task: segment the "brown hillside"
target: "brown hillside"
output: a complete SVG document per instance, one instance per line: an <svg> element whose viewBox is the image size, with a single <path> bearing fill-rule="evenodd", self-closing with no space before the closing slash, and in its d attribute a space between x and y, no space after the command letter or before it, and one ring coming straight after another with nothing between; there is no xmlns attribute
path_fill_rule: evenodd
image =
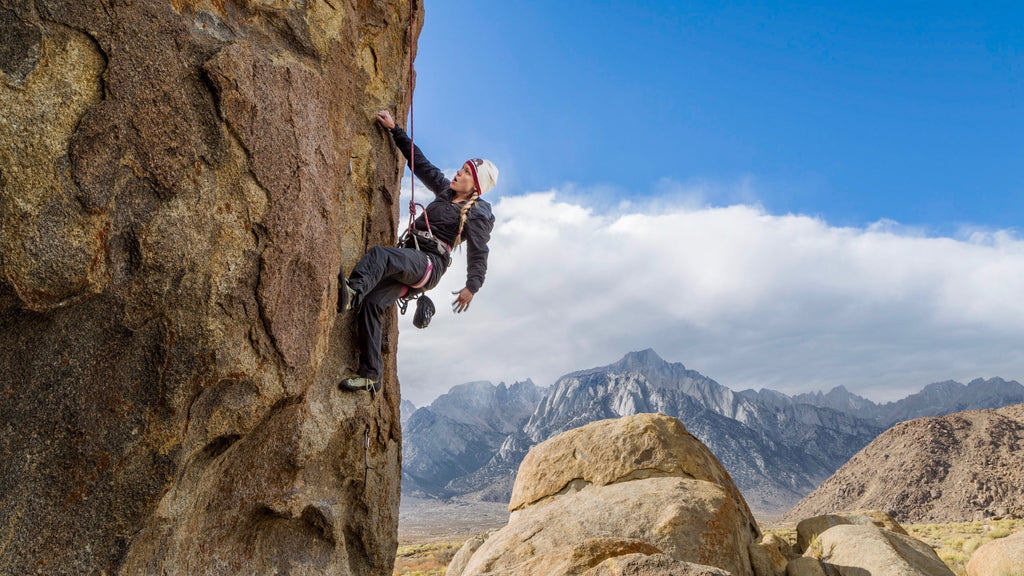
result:
<svg viewBox="0 0 1024 576"><path fill-rule="evenodd" d="M939 417L921 418L897 424L870 443L812 493L807 496L785 515L786 522L836 511L862 509L884 509L901 522L944 522L967 521L981 517L1009 515L1024 516L1024 403L995 410L975 410Z"/></svg>

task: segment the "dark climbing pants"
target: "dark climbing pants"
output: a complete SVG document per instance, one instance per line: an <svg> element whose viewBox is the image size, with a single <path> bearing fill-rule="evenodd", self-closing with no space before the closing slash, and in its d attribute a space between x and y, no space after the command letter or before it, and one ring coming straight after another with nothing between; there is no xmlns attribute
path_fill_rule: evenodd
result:
<svg viewBox="0 0 1024 576"><path fill-rule="evenodd" d="M360 294L358 313L358 323L360 343L360 363L358 375L379 381L383 372L382 345L382 321L385 310L401 296L404 288L416 284L421 281L428 267L428 259L433 261L433 273L427 284L417 292L430 289L437 284L445 270L439 259L413 249L378 246L371 249L355 266L349 278L349 285Z"/></svg>

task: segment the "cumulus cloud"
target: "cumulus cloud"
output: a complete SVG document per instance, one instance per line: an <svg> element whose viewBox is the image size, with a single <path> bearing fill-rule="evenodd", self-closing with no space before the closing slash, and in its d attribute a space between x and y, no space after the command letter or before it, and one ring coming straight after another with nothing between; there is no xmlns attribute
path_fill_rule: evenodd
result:
<svg viewBox="0 0 1024 576"><path fill-rule="evenodd" d="M421 406L454 385L472 380L513 381L529 378L545 386L567 372L610 363L631 350L653 347L665 359L682 363L734 389L770 387L789 393L831 388L840 384L877 401L901 397L933 381L995 376L1024 378L1024 353L1018 344L1024 335L1024 244L1013 231L965 229L954 238L931 236L886 220L861 228L835 227L820 219L802 215L773 215L751 202L713 208L699 203L703 194L660 183L667 193L645 203L596 208L578 201L581 195L554 190L495 199L496 219L487 281L467 314L454 315L446 308L452 293L465 283L465 254L461 254L432 295L439 310L428 330L418 330L411 326L411 314L401 320L399 371L404 396Z"/></svg>

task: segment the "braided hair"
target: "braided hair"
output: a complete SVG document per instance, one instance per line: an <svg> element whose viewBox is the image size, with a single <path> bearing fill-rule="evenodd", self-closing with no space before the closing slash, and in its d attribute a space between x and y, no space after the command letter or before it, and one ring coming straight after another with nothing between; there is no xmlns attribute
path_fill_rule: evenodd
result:
<svg viewBox="0 0 1024 576"><path fill-rule="evenodd" d="M470 210L480 196L480 189L476 174L476 168L483 164L483 160L479 159L471 159L464 164L469 164L473 174L474 182L474 190L470 199L466 201L460 212L460 220L458 232L452 247L452 251L459 246L462 240L461 235Z"/></svg>
<svg viewBox="0 0 1024 576"><path fill-rule="evenodd" d="M470 199L466 201L460 212L460 220L458 232L452 248L453 250L460 245L462 232L470 210L480 196L479 192L475 190Z"/></svg>

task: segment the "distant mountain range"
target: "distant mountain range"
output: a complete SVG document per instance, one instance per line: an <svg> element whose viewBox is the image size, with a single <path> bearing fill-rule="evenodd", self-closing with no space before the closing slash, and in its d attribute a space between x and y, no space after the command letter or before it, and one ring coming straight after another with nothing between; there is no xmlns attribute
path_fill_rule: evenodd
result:
<svg viewBox="0 0 1024 576"><path fill-rule="evenodd" d="M778 514L790 508L893 423L921 416L936 416L973 408L993 408L1024 402L1024 386L997 378L973 381L967 386L952 381L934 384L902 400L880 405L838 387L827 393L800 394L792 397L769 389L736 392L678 363L667 363L651 349L630 353L614 364L564 375L549 390L539 388L529 381L508 386L479 382L458 386L408 417L403 436L403 493L436 498L460 497L496 501L507 501L519 464L531 446L562 432L596 420L648 412L660 412L676 417L715 453L732 476L752 508L761 513Z"/></svg>
<svg viewBox="0 0 1024 576"><path fill-rule="evenodd" d="M1023 401L1022 385L1014 381L1006 381L1000 378L982 379L978 378L965 385L954 381L945 381L927 385L922 391L900 400L883 404L878 404L849 392L843 386L839 386L824 394L820 392L795 395L793 401L838 410L874 422L886 428L900 422L922 417L938 416L970 410L996 408Z"/></svg>
<svg viewBox="0 0 1024 576"><path fill-rule="evenodd" d="M428 407L417 409L409 417L403 429L403 448L402 483L404 493L440 497L462 494L457 490L450 489L449 484L474 473L491 460L507 437L517 433L536 408L544 392L529 380L506 387L504 383L496 386L488 382L473 382L454 387L446 394L439 397Z"/></svg>

